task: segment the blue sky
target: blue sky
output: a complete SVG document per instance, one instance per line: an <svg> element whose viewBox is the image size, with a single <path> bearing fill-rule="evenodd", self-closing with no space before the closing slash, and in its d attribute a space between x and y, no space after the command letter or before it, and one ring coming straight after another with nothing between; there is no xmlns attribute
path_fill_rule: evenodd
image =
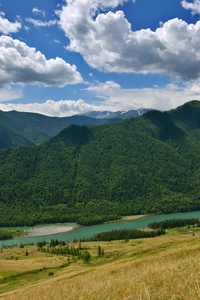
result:
<svg viewBox="0 0 200 300"><path fill-rule="evenodd" d="M4 111L14 110L35 112L53 116L67 116L86 112L92 110L124 110L137 109L142 107L163 110L169 110L191 100L200 100L200 0L68 0L35 0L31 1L23 0L0 0L0 109Z"/></svg>

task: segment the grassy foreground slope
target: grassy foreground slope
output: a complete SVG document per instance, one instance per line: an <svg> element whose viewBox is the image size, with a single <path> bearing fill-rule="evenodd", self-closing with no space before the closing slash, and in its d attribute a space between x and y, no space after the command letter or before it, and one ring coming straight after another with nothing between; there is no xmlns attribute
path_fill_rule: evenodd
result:
<svg viewBox="0 0 200 300"><path fill-rule="evenodd" d="M121 121L110 125L92 126L70 126L55 137L37 147L23 147L12 149L0 150L0 226L31 225L39 223L62 222L75 222L88 225L118 218L123 215L166 213L200 210L200 101L192 101L175 110L168 112L151 111L140 117Z"/></svg>
<svg viewBox="0 0 200 300"><path fill-rule="evenodd" d="M181 228L183 229L168 231L166 235L150 239L145 239L131 240L127 242L122 241L108 242L92 242L82 243L82 247L91 253L91 260L86 263L76 257L38 252L36 246L26 246L23 248L3 249L3 253L0 253L0 262L1 266L0 277L0 299L19 300L50 299L103 300L101 299L120 300L125 299L144 300L151 299L156 300L160 299L164 300L173 299L191 299L196 300L200 298L200 264L199 260L200 244L200 233L197 228L193 229ZM97 249L99 245L103 248L105 253L103 257L97 257ZM78 243L73 245L78 248ZM25 255L28 250L28 256ZM193 237L193 230L195 234Z"/></svg>

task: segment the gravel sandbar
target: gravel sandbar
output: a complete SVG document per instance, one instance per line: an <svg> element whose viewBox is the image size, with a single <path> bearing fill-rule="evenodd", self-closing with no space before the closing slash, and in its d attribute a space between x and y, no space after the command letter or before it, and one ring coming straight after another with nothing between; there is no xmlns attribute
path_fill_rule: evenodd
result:
<svg viewBox="0 0 200 300"><path fill-rule="evenodd" d="M41 236L57 234L66 232L70 231L74 229L74 227L67 226L63 225L51 225L49 226L45 226L32 228L28 229L29 235L30 237L37 236Z"/></svg>

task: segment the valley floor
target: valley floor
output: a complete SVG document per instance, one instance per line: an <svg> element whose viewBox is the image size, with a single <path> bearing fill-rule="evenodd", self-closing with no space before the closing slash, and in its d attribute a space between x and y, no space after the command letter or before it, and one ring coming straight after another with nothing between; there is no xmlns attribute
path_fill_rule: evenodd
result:
<svg viewBox="0 0 200 300"><path fill-rule="evenodd" d="M33 300L37 299L50 300L56 299L85 300L119 300L149 300L190 299L195 300L200 299L200 232L198 228L192 229L183 228L174 230L167 231L166 235L153 238L124 241L104 242L87 242L81 243L81 247L82 251L87 251L91 254L91 258L89 262L84 262L84 260L75 256L45 253L38 251L38 246L24 246L24 248L12 248L2 249L0 256L0 299L26 300ZM99 244L106 254L98 258L97 251ZM71 243L69 246L80 247L80 243Z"/></svg>

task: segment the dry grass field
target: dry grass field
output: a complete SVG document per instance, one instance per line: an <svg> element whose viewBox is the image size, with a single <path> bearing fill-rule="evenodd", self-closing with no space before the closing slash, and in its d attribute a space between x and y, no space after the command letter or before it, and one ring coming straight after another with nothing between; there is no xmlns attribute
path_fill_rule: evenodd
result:
<svg viewBox="0 0 200 300"><path fill-rule="evenodd" d="M26 246L22 248L3 249L3 253L0 253L0 299L27 300L33 300L37 299L46 300L61 299L80 300L115 300L119 299L126 300L157 300L182 299L193 300L200 299L200 232L194 228L195 235L187 229L169 230L166 235L148 239L131 240L127 242L123 241L103 242L86 242L81 244L84 249L90 252L91 258L90 262L85 262L81 259L75 256L67 256L55 254L43 253L39 251L37 246ZM102 257L97 257L97 248L100 244L106 254ZM73 243L74 247L78 247L78 243Z"/></svg>

